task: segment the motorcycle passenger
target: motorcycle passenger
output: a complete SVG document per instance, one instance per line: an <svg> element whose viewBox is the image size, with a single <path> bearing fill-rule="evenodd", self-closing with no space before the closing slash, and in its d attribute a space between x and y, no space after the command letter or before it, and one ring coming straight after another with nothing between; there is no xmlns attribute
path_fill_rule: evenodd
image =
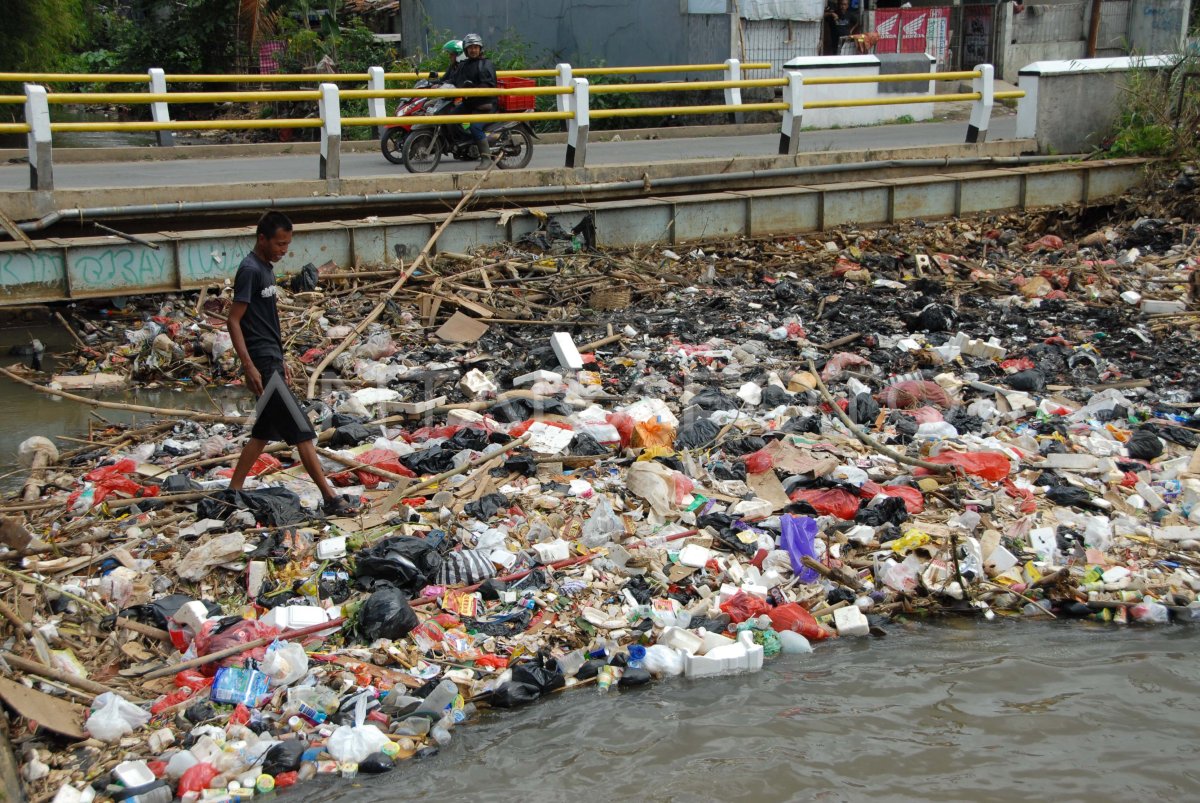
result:
<svg viewBox="0 0 1200 803"><path fill-rule="evenodd" d="M463 45L461 40L454 39L448 41L442 46L442 50L447 53L449 60L449 65L441 78L442 82L455 85L455 79L462 63L466 61ZM431 79L437 79L437 73L431 73Z"/></svg>
<svg viewBox="0 0 1200 803"><path fill-rule="evenodd" d="M468 33L462 40L466 58L455 70L453 84L460 88L495 88L497 84L496 71L490 60L483 56L484 49L482 37L475 33ZM494 97L467 97L447 114L473 114L492 113L496 111L496 101ZM477 147L480 156L479 167L483 168L491 164L491 151L486 136L483 123L471 123L468 130Z"/></svg>

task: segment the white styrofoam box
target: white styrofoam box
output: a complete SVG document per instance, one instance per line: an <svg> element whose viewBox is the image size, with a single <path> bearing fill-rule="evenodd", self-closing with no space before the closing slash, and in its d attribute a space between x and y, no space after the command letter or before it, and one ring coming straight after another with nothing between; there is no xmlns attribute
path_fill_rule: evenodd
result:
<svg viewBox="0 0 1200 803"><path fill-rule="evenodd" d="M754 643L753 634L749 631L741 631L735 643L714 648L703 655L691 655L683 653L685 677L702 677L742 671L760 671L763 664L763 646Z"/></svg>
<svg viewBox="0 0 1200 803"><path fill-rule="evenodd" d="M985 570L992 576L1004 573L1018 564L1018 559L1006 548L1002 545L998 545L987 558L985 561Z"/></svg>
<svg viewBox="0 0 1200 803"><path fill-rule="evenodd" d="M741 590L738 586L727 583L723 583L718 592L718 603L720 604L725 602L737 594Z"/></svg>
<svg viewBox="0 0 1200 803"><path fill-rule="evenodd" d="M272 609L260 619L264 622L280 630L295 630L314 626L330 621L330 612L323 608L306 605L293 605L291 606L280 606Z"/></svg>
<svg viewBox="0 0 1200 803"><path fill-rule="evenodd" d="M498 386L486 375L476 368L469 371L460 379L458 386L460 390L471 398L475 398L488 393L494 393L498 390Z"/></svg>
<svg viewBox="0 0 1200 803"><path fill-rule="evenodd" d="M567 559L569 556L569 543L561 539L555 539L554 541L538 543L533 545L534 550L540 563L547 564Z"/></svg>
<svg viewBox="0 0 1200 803"><path fill-rule="evenodd" d="M171 618L177 624L190 630L194 633L199 633L202 625L209 617L205 604L200 601L192 601L181 606Z"/></svg>
<svg viewBox="0 0 1200 803"><path fill-rule="evenodd" d="M865 636L869 634L869 625L864 613L856 606L851 605L834 610L834 623L839 636Z"/></svg>
<svg viewBox="0 0 1200 803"><path fill-rule="evenodd" d="M560 364L565 368L577 371L583 367L583 360L576 346L568 333L564 332L555 332L551 338L551 346Z"/></svg>
<svg viewBox="0 0 1200 803"><path fill-rule="evenodd" d="M629 415L635 423L639 423L651 420L655 420L673 427L678 427L680 421L670 410L662 399L656 398L644 398L625 407L623 411Z"/></svg>
<svg viewBox="0 0 1200 803"><path fill-rule="evenodd" d="M734 643L733 639L727 637L719 633L716 633L708 630L704 630L699 634L703 643L697 654L706 654L711 650Z"/></svg>
<svg viewBox="0 0 1200 803"><path fill-rule="evenodd" d="M1057 550L1057 545L1055 529L1048 527L1036 528L1029 532L1029 540L1032 547L1035 551L1048 557L1054 555Z"/></svg>
<svg viewBox="0 0 1200 803"><path fill-rule="evenodd" d="M513 379L513 385L517 387L538 382L545 382L560 383L564 380L562 374L541 369L528 373L524 374Z"/></svg>
<svg viewBox="0 0 1200 803"><path fill-rule="evenodd" d="M669 627L664 629L657 639L657 643L683 652L690 655L700 652L704 645L703 639L688 630L677 627Z"/></svg>
<svg viewBox="0 0 1200 803"><path fill-rule="evenodd" d="M749 595L760 599L767 600L769 589L767 586L753 583L743 583L740 590Z"/></svg>
<svg viewBox="0 0 1200 803"><path fill-rule="evenodd" d="M330 560L340 558L346 556L347 552L347 540L345 536L337 536L324 539L317 544L317 557L321 560Z"/></svg>
<svg viewBox="0 0 1200 803"><path fill-rule="evenodd" d="M698 544L688 544L681 549L679 555L679 563L685 566L696 568L703 568L707 563L711 555L711 550Z"/></svg>

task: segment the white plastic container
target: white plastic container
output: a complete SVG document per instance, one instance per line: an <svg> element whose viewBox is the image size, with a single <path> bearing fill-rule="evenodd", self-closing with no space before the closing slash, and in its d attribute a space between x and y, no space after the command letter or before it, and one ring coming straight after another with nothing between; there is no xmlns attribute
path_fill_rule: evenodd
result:
<svg viewBox="0 0 1200 803"><path fill-rule="evenodd" d="M667 627L657 639L657 643L683 652L689 655L695 654L701 651L704 645L704 640L690 631L676 627Z"/></svg>
<svg viewBox="0 0 1200 803"><path fill-rule="evenodd" d="M839 635L844 637L851 636L867 636L869 632L869 625L867 619L858 607L852 605L834 610L834 623Z"/></svg>
<svg viewBox="0 0 1200 803"><path fill-rule="evenodd" d="M533 549L537 556L539 562L543 564L547 564L562 560L566 560L569 556L569 543L561 539L555 539L554 541L538 543L533 545Z"/></svg>
<svg viewBox="0 0 1200 803"><path fill-rule="evenodd" d="M754 643L753 634L749 631L741 631L735 643L716 648L703 655L684 655L684 676L691 678L704 677L736 672L761 670L763 663L763 646Z"/></svg>
<svg viewBox="0 0 1200 803"><path fill-rule="evenodd" d="M327 538L319 542L317 546L317 557L321 560L330 560L345 557L347 553L347 541L345 536L337 536L335 537Z"/></svg>
<svg viewBox="0 0 1200 803"><path fill-rule="evenodd" d="M711 556L711 550L698 544L688 544L681 549L679 555L679 563L684 566L695 568L703 568L707 563Z"/></svg>
<svg viewBox="0 0 1200 803"><path fill-rule="evenodd" d="M294 630L319 625L330 620L329 612L318 606L294 605L292 606L281 606L272 609L262 617L261 621L281 630Z"/></svg>
<svg viewBox="0 0 1200 803"><path fill-rule="evenodd" d="M188 628L194 634L199 633L202 625L209 618L207 608L202 601L192 601L180 606L171 618L179 626Z"/></svg>

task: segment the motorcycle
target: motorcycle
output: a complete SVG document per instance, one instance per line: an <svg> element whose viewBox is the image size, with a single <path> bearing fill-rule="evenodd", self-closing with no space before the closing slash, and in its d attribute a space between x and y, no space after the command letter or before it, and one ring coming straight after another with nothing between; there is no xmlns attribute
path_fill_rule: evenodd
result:
<svg viewBox="0 0 1200 803"><path fill-rule="evenodd" d="M380 142L382 154L389 162L399 165L404 164L402 153L403 145L412 128L412 124L398 124L387 126L381 137ZM432 98L426 97L412 97L404 100L397 108L396 117L408 117L422 114L423 110ZM437 73L431 73L428 78L417 81L414 85L414 89L436 88Z"/></svg>
<svg viewBox="0 0 1200 803"><path fill-rule="evenodd" d="M428 173L436 169L443 155L448 154L458 160L479 160L478 147L461 125L455 124L439 125L415 124L404 140L402 148L403 164L412 173ZM521 169L528 165L532 156L533 141L537 136L525 121L499 121L487 124L484 130L497 166L502 169ZM432 116L446 113L456 101L450 98L434 98L424 108L422 114Z"/></svg>

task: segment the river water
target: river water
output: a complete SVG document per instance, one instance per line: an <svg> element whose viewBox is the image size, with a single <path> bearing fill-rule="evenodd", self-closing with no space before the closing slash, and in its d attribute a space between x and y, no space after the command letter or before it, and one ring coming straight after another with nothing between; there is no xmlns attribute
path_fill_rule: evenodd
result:
<svg viewBox="0 0 1200 803"><path fill-rule="evenodd" d="M1059 801L1200 798L1200 768L1191 763L1200 735L1199 627L1181 626L1147 628L1059 622L952 620L928 623L892 623L885 638L835 640L818 646L812 655L770 658L761 673L691 681L676 678L639 689L601 694L592 686L559 694L521 710L488 712L456 729L454 742L430 760L405 762L394 772L352 783L327 778L305 787L306 799L322 803L382 803L402 799L555 800L577 794L620 800L942 800L1005 801L1047 796ZM7 424L0 431L0 457L14 467L17 445L31 434L85 436L90 412L79 404L54 401L10 382L0 382L0 400ZM159 406L215 409L204 392L167 389L118 393L114 397ZM0 330L0 353L37 335L52 352L68 345L61 328L38 326ZM0 479L6 492L20 487L23 471ZM245 395L234 389L216 397L225 406ZM130 420L129 414L101 411L109 419Z"/></svg>
<svg viewBox="0 0 1200 803"><path fill-rule="evenodd" d="M430 760L406 762L389 775L359 778L353 787L331 780L305 794L318 803L382 803L401 799L560 800L572 794L611 800L703 801L800 800L834 801L939 799L968 801L1190 799L1200 796L1200 768L1192 763L1200 733L1195 695L1200 686L1199 630L1193 627L1129 628L1073 622L956 622L889 624L887 637L836 641L817 646L813 655L770 658L761 673L692 681L677 679L604 696L591 686L558 694L522 710L490 712L456 729L454 742Z"/></svg>

